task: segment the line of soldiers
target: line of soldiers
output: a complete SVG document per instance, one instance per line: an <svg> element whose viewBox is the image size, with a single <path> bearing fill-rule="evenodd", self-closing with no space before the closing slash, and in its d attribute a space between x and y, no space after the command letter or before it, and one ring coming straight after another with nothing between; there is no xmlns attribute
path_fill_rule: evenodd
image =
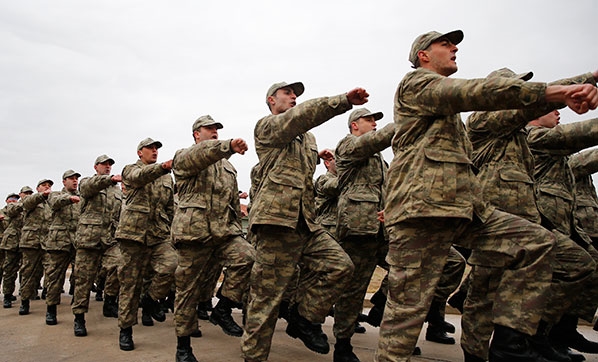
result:
<svg viewBox="0 0 598 362"><path fill-rule="evenodd" d="M8 197L5 213L10 222L2 240L17 237L21 257L21 314L27 314L44 265L47 294L46 324L56 324L56 310L66 269L75 254L74 335L85 336L89 294L101 264L112 277L105 305L118 305L119 347L126 351L134 350L132 327L137 324L139 305L150 322L166 320L161 303L173 295L177 361L195 362L190 337L199 336L197 307L213 294L214 276L224 269L224 276L210 320L228 334L240 337L244 361L267 361L277 318L287 319L286 333L317 353L328 354L330 347L321 325L334 306L334 362L359 362L350 342L376 264L389 271L367 320L381 328L375 361L409 361L424 322L428 321L427 339L453 344L454 327L443 320L446 300L460 284L465 261L453 246L460 248L472 268L464 284L461 346L465 361L583 361L583 357L570 349L598 354L598 343L586 340L577 330L578 318L591 321L598 306L598 253L594 247L598 201L590 177L597 170L596 151L576 152L598 144L598 119L558 126L560 109L566 106L580 114L598 107L597 71L547 84L530 82L531 73L517 74L508 69L497 70L484 79L465 80L448 78L457 71L456 52L464 34L459 30L447 33L429 32L414 39L409 56L414 69L401 80L395 96L394 123L377 130L382 113L359 108L348 117L349 134L333 150L318 151L316 140L309 130L368 101L369 93L361 88L296 104L305 87L301 82L272 84L265 95L270 114L258 120L253 134L259 162L251 171L248 237L243 236L236 171L228 159L249 150L244 139L218 140L218 130L224 126L207 115L197 118L192 127L194 145L177 151L172 160L157 163L160 142L147 137L137 145L138 162L124 167L121 175L109 175L114 161L104 154L95 160L96 175L78 182L79 174L71 170L64 173L62 192L51 192L52 180L40 180L35 194L26 188ZM319 159L323 159L332 177L312 180ZM4 275L15 270L12 249L5 249ZM5 296L12 302L15 276L7 276L5 283ZM243 329L232 318L232 308L244 309ZM395 157L389 166L379 152L391 146ZM476 110L464 125L458 113Z"/></svg>

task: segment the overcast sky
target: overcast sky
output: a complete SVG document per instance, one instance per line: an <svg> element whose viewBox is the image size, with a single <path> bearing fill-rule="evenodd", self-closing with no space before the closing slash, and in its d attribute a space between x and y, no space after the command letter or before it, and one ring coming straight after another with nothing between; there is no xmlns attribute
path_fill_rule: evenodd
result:
<svg viewBox="0 0 598 362"><path fill-rule="evenodd" d="M392 121L393 96L400 79L411 70L407 58L412 41L417 35L432 30L444 32L462 28L465 36L457 55L459 70L453 77L479 78L504 65L518 72L533 70L535 81L550 81L598 69L598 43L596 36L597 0L560 1L533 0L408 2L404 1L188 1L121 0L87 1L20 1L0 0L0 198L46 177L55 181L54 190L61 190L61 173L71 168L86 176L94 174L93 161L104 152L116 160L112 173L120 173L125 165L136 161L136 145L147 136L163 142L158 161L171 159L176 150L192 145L191 125L198 116L207 114L224 124L220 139L243 137L251 149L244 155L233 155L230 160L237 167L240 189L249 190L249 170L257 161L252 134L256 121L268 113L264 95L271 83L302 81L307 89L298 101L343 93L359 85L370 92L369 110L385 112L378 128ZM333 148L347 132L346 113L313 130L320 148ZM562 123L598 117L597 110L582 116L564 111ZM393 153L388 149L383 155L390 162ZM325 171L321 164L316 175Z"/></svg>

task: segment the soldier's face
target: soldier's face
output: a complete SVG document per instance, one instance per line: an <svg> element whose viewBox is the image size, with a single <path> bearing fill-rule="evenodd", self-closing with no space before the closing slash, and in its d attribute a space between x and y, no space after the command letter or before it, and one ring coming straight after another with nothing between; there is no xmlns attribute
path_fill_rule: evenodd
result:
<svg viewBox="0 0 598 362"><path fill-rule="evenodd" d="M6 202L7 204L12 203L16 203L18 200L19 199L15 197L11 197L7 199L6 198Z"/></svg>
<svg viewBox="0 0 598 362"><path fill-rule="evenodd" d="M196 130L197 134L196 138L199 142L212 139L217 140L218 138L218 129L216 125L211 125L209 126L203 126L198 129L200 130Z"/></svg>
<svg viewBox="0 0 598 362"><path fill-rule="evenodd" d="M105 162L96 164L94 167L94 168L96 171L97 175L110 175L112 166L109 160Z"/></svg>
<svg viewBox="0 0 598 362"><path fill-rule="evenodd" d="M419 59L423 67L433 70L439 74L446 76L449 76L457 71L456 54L458 50L457 46L445 38L441 38L441 39L433 43L426 50L422 51L422 58Z"/></svg>
<svg viewBox="0 0 598 362"><path fill-rule="evenodd" d="M63 180L63 185L67 191L72 192L76 190L77 190L78 182L78 177L76 176L72 176Z"/></svg>
<svg viewBox="0 0 598 362"><path fill-rule="evenodd" d="M141 161L145 164L152 164L156 162L157 160L158 154L158 150L157 145L154 144L147 146L138 151L138 155Z"/></svg>
<svg viewBox="0 0 598 362"><path fill-rule="evenodd" d="M354 135L359 136L371 131L375 131L377 124L374 116L368 116L366 117L361 117L356 121L352 123L352 130Z"/></svg>
<svg viewBox="0 0 598 362"><path fill-rule="evenodd" d="M48 190L51 190L52 184L49 183L49 182L45 182L37 186L36 190L41 193Z"/></svg>
<svg viewBox="0 0 598 362"><path fill-rule="evenodd" d="M556 127L559 123L560 119L560 113L557 109L543 116L538 118L537 121L538 125L548 128L552 128Z"/></svg>
<svg viewBox="0 0 598 362"><path fill-rule="evenodd" d="M272 114L280 114L285 112L296 105L296 96L292 88L286 87L277 90L273 96L268 97Z"/></svg>

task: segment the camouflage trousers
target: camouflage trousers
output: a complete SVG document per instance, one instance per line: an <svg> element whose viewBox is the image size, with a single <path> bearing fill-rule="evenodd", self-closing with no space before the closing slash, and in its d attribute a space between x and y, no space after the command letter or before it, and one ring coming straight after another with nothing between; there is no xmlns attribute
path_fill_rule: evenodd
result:
<svg viewBox="0 0 598 362"><path fill-rule="evenodd" d="M415 346L446 260L451 245L455 243L478 251L480 258L470 257L468 262L475 266L491 260L493 266L505 269L494 296L494 323L515 329L527 334L535 334L550 288L551 274L551 252L555 242L554 236L542 227L516 216L495 210L484 223L476 217L473 221L447 218L428 218L412 219L387 227L390 239L387 261L390 265L388 298L381 327L378 348L375 357L375 361L408 361Z"/></svg>
<svg viewBox="0 0 598 362"><path fill-rule="evenodd" d="M563 298L567 299L571 306L566 312L567 314L576 316L592 324L596 310L598 307L598 272L595 268L591 274L583 283L581 291L577 294L563 295ZM594 265L598 265L598 252L593 245L589 245L584 249L591 257L594 262ZM586 260L585 254L577 255L578 259L582 257ZM584 266L592 265L589 262ZM577 297L571 298L572 295Z"/></svg>
<svg viewBox="0 0 598 362"><path fill-rule="evenodd" d="M552 253L552 264L553 272L550 287L550 295L544 307L540 311L542 319L550 325L556 324L564 313L571 308L575 299L572 295L579 295L584 287L592 289L590 293L596 301L598 290L596 283L596 264L588 253L567 236L555 231L556 243ZM462 327L461 346L469 353L487 360L490 340L494 328L493 317L493 306L496 293L499 287L504 269L499 267L473 265L471 273L471 282L465 302L462 320ZM474 250L471 255L479 260L483 258ZM486 260L485 265L491 265L492 261ZM593 316L596 306L594 301L594 308L591 314ZM592 285L587 284L593 279ZM593 278L589 277L594 273Z"/></svg>
<svg viewBox="0 0 598 362"><path fill-rule="evenodd" d="M46 251L46 262L44 263L45 279L45 285L47 289L46 304L49 305L56 305L60 304L60 298L64 284L67 270L71 260L72 255L71 251L64 251L53 250L49 251Z"/></svg>
<svg viewBox="0 0 598 362"><path fill-rule="evenodd" d="M466 265L464 257L453 247L450 247L446 263L443 269L438 283L435 290L433 299L441 303L445 304L450 295L457 290L462 280Z"/></svg>
<svg viewBox="0 0 598 362"><path fill-rule="evenodd" d="M15 288L17 275L21 261L21 252L14 250L2 250L5 254L4 262L3 266L2 285L2 291L4 295L13 295Z"/></svg>
<svg viewBox="0 0 598 362"><path fill-rule="evenodd" d="M241 346L243 358L254 361L267 361L270 349L272 338L277 320L279 306L288 285L293 279L297 265L302 264L296 296L299 314L314 323L322 323L330 309L350 280L354 267L349 257L329 233L322 229L311 233L303 221L295 230L281 226L261 225L257 227L256 244L256 259L251 273L249 302L247 312L245 331L242 337Z"/></svg>
<svg viewBox="0 0 598 362"><path fill-rule="evenodd" d="M343 338L350 338L354 335L355 324L358 314L363 310L363 303L367 290L370 281L377 264L377 257L379 250L387 251L387 242L382 238L378 238L375 236L363 237L350 237L341 241L340 244L344 250L350 257L354 265L354 272L352 277L334 306L334 322L333 331L336 339Z"/></svg>
<svg viewBox="0 0 598 362"><path fill-rule="evenodd" d="M177 266L177 256L173 246L170 242L163 242L151 246L147 246L139 242L125 239L119 239L120 252L122 257L121 264L118 269L118 279L120 283L119 298L118 324L120 328L128 328L138 323L138 312L144 275L149 267L154 273L148 293L152 299L157 300L165 298L174 279L174 273Z"/></svg>
<svg viewBox="0 0 598 362"><path fill-rule="evenodd" d="M201 289L207 287L200 284L204 277L204 273L212 267L206 263L211 261L226 267L225 278L221 290L221 295L236 303L242 303L244 295L247 291L251 271L255 258L255 250L242 236L235 236L222 240L216 240L212 239L204 243L177 243L178 263L175 274L176 291L175 296L175 312L174 316L176 336L189 336L197 327L197 305L200 301ZM212 285L208 285L209 289L213 292Z"/></svg>
<svg viewBox="0 0 598 362"><path fill-rule="evenodd" d="M197 284L198 284L199 293L198 302L204 302L211 301L214 295L218 281L221 275L223 270L223 266L220 261L216 258L212 256L207 262L204 268L201 273L200 279ZM251 246L251 247L255 255L255 249Z"/></svg>
<svg viewBox="0 0 598 362"><path fill-rule="evenodd" d="M117 268L119 262L118 255L118 246L115 244L106 250L96 249L78 248L76 253L75 262L76 274L75 281L75 285L72 308L73 314L80 314L88 312L89 304L89 299L92 286L101 263L102 264L108 264L113 273L116 274ZM118 296L118 286L115 290L111 290L112 294L106 292L107 295L114 296ZM118 285L118 280L115 281Z"/></svg>
<svg viewBox="0 0 598 362"><path fill-rule="evenodd" d="M43 274L43 268L42 261L46 252L41 249L27 248L21 248L22 258L21 266L19 271L20 277L20 295L22 300L28 300L33 298L37 293L37 288Z"/></svg>
<svg viewBox="0 0 598 362"><path fill-rule="evenodd" d="M117 243L115 243L105 250L102 256L101 265L100 271L105 274L105 280L104 291L105 295L117 297L119 293L120 285L118 277L118 267L121 263L122 259L121 258L120 249Z"/></svg>

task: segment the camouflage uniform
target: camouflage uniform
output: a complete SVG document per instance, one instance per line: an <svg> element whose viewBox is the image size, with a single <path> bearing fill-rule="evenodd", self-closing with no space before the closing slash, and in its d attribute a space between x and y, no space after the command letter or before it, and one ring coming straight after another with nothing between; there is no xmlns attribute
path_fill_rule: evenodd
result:
<svg viewBox="0 0 598 362"><path fill-rule="evenodd" d="M179 262L175 274L176 293L175 302L175 323L177 336L188 336L197 329L197 315L196 308L200 297L199 283L209 260L220 262L226 267L226 277L221 290L221 295L240 305L248 287L249 277L255 256L255 249L244 239L240 221L240 205L235 167L227 160L234 152L230 146L231 140L205 140L185 149L177 151L173 160L173 171L176 182L179 200L172 226L173 240L177 249Z"/></svg>
<svg viewBox="0 0 598 362"><path fill-rule="evenodd" d="M0 221L0 238L2 236L9 223L9 219L6 213L7 206L6 206L1 209L0 210L0 216L4 217ZM5 256L6 254L4 250L0 248L0 283L2 282L3 268L5 260Z"/></svg>
<svg viewBox="0 0 598 362"><path fill-rule="evenodd" d="M5 214L8 218L8 224L2 236L2 239L0 243L0 248L5 254L5 258L3 266L2 291L5 296L12 296L15 290L15 284L21 258L21 254L18 247L23 223L23 207L21 200L16 203L7 204Z"/></svg>
<svg viewBox="0 0 598 362"><path fill-rule="evenodd" d="M527 133L525 129L527 123L547 113L557 105L549 105L520 110L511 110L488 112L475 112L467 119L467 132L473 146L473 164L478 170L477 176L487 200L499 209L521 217L537 224L541 224L541 217L536 205L534 190L534 160L527 143ZM470 354L487 359L490 338L494 328L492 318L493 298L499 285L503 270L489 265L474 265L471 273L472 293L468 293L464 306L461 345ZM550 297L542 316L543 321L551 324L556 323L568 307L562 299L580 292L584 282L594 269L591 256L571 240L561 235L555 235L557 242L553 251L553 280ZM593 75L589 73L576 77L562 80L551 84L569 84L593 81ZM500 76L514 78L516 74L504 68L492 73L488 78ZM521 77L531 77L532 73L524 73ZM574 260L569 256L574 254L580 256ZM478 252L474 250L473 255L477 257Z"/></svg>
<svg viewBox="0 0 598 362"><path fill-rule="evenodd" d="M316 222L333 235L336 235L337 213L337 206L339 193L338 186L338 180L337 176L329 171L319 176L316 180L314 186L316 195L315 199L316 215Z"/></svg>
<svg viewBox="0 0 598 362"><path fill-rule="evenodd" d="M22 263L20 269L20 294L22 300L28 300L32 298L37 294L37 290L43 271L42 261L44 257L43 246L45 249L45 240L49 231L49 227L52 213L46 197L41 193L37 193L27 196L23 200L23 206L25 213L19 246L22 256Z"/></svg>
<svg viewBox="0 0 598 362"><path fill-rule="evenodd" d="M395 122L397 126L393 144L394 158L389 168L385 216L385 221L389 235L389 252L386 260L390 263L388 300L381 328L376 361L407 361L414 348L450 247L453 243L477 250L479 257L470 257L469 264L482 265L489 262L494 266L506 268L494 299L494 323L531 335L535 333L548 292L551 272L549 255L554 244L554 236L546 230L521 218L497 210L483 199L481 189L471 166L471 148L459 112L471 110L492 110L508 108L520 108L543 102L546 85L502 78L491 80L465 80L448 78L425 68L419 68L404 77L398 87L395 99Z"/></svg>
<svg viewBox="0 0 598 362"><path fill-rule="evenodd" d="M340 244L352 260L355 267L353 276L335 305L334 325L333 329L336 339L344 339L352 337L356 320L363 307L363 302L368 286L377 263L377 256L380 250L386 250L387 246L383 225L378 219L378 212L384 210L384 189L387 169L387 165L380 152L389 147L395 130L395 124L390 124L377 131L371 131L359 136L349 134L338 143L335 154L340 194L338 203L337 236Z"/></svg>
<svg viewBox="0 0 598 362"><path fill-rule="evenodd" d="M598 118L569 124L558 125L551 129L542 127L530 126L526 128L529 132L527 139L535 161L535 176L537 184L536 193L537 204L541 214L545 218L552 228L556 229L559 233L572 239L585 249L587 253L568 253L567 257L582 265L593 268L594 272L588 280L584 282L583 289L573 298L565 293L561 302L569 315L574 315L591 322L598 305L598 273L596 269L596 264L587 258L588 252L597 261L598 253L591 244L591 239L580 226L574 214L576 208L575 187L575 181L572 171L568 164L568 156L580 150L598 144Z"/></svg>
<svg viewBox="0 0 598 362"><path fill-rule="evenodd" d="M296 295L299 314L311 322L321 324L348 281L353 270L352 262L335 240L319 225L315 223L313 176L318 158L318 151L314 136L308 130L352 108L345 94L336 96L312 99L276 115L269 115L257 121L254 136L259 163L253 179L258 180L249 214L249 225L256 238L256 260L251 273L250 294L245 330L241 345L244 358L256 361L267 361L280 304L283 294L294 274L296 266L300 263L308 272L301 274ZM317 280L305 280L308 275L314 276Z"/></svg>
<svg viewBox="0 0 598 362"><path fill-rule="evenodd" d="M116 297L118 293L118 280L116 274L118 262L118 249L114 235L119 220L122 200L122 192L119 186L113 182L110 175L95 175L91 177L81 179L79 186L81 197L80 207L81 211L76 237L75 246L77 251L75 262L76 273L74 299L72 310L74 314L88 313L89 295L99 267L101 262L107 266L107 281L105 291L106 295ZM116 282L116 288L111 287Z"/></svg>
<svg viewBox="0 0 598 362"><path fill-rule="evenodd" d="M570 156L568 162L574 176L575 181L576 203L575 216L583 230L591 237L594 247L596 247L598 240L598 198L591 174L598 172L598 149L591 149L574 154Z"/></svg>
<svg viewBox="0 0 598 362"><path fill-rule="evenodd" d="M125 166L122 172L122 182L125 186L127 191L115 236L119 243L122 260L118 272L118 278L120 282L118 324L121 329L128 328L138 323L137 315L140 299L144 270L151 267L155 272L148 294L154 301L166 297L172 284L177 263L176 253L170 239L170 227L174 213L173 182L168 170L163 169L160 163L146 165L140 160L133 164Z"/></svg>

